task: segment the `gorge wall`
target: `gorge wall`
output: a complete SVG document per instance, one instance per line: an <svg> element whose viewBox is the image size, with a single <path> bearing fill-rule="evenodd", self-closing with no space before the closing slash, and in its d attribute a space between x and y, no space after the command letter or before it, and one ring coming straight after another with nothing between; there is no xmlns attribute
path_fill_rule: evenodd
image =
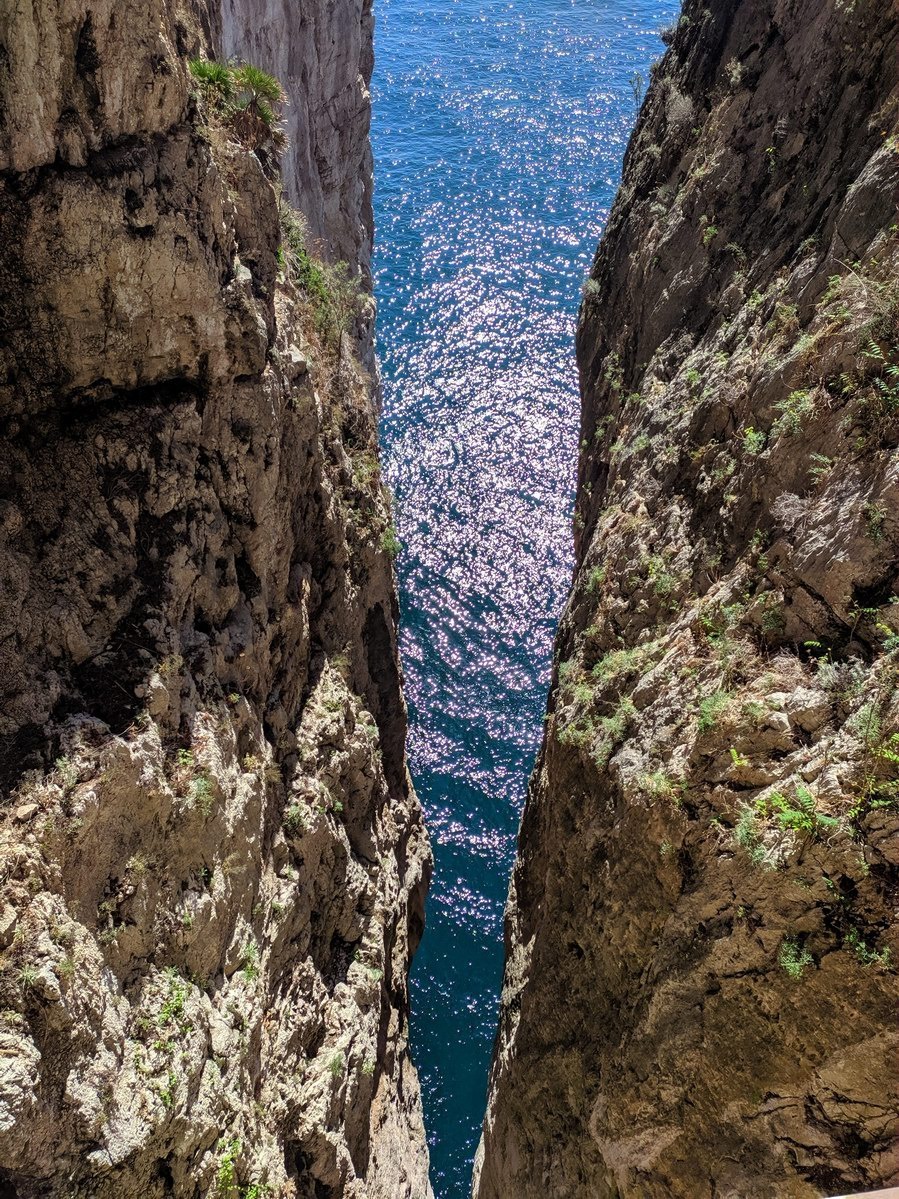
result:
<svg viewBox="0 0 899 1199"><path fill-rule="evenodd" d="M389 498L379 479L374 377L369 370L372 305L365 289L371 232L367 78L372 64L369 10L351 2L294 4L278 50L288 61L289 191L302 216L285 209L274 144L243 145L191 78L189 58L233 54L278 70L252 36L265 22L249 0L218 10L174 0L46 0L5 10L0 33L0 690L0 770L5 801L0 818L0 1192L5 1197L415 1197L430 1194L417 1080L407 1052L407 970L420 930L430 855L404 758L405 715L397 657ZM350 263L336 299L308 251Z"/></svg>
<svg viewBox="0 0 899 1199"><path fill-rule="evenodd" d="M899 245L897 220L899 69L896 8L869 0L688 0L650 85L626 158L621 189L586 285L577 338L583 401L574 583L559 631L545 735L526 804L506 916L507 962L488 1106L475 1172L476 1198L814 1197L898 1182L896 1030L899 869Z"/></svg>

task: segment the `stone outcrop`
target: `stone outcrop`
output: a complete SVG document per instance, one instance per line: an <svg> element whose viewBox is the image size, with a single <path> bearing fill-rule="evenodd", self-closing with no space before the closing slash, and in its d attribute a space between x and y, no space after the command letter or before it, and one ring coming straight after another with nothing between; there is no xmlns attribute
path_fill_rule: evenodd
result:
<svg viewBox="0 0 899 1199"><path fill-rule="evenodd" d="M372 158L369 137L373 26L371 0L341 0L340 4L309 0L300 5L287 0L221 0L220 44L224 55L256 63L278 76L291 97L284 115L289 140L283 161L287 192L307 217L313 236L322 240L331 256L361 267L367 274L371 249L372 207Z"/></svg>
<svg viewBox="0 0 899 1199"><path fill-rule="evenodd" d="M355 332L344 332L286 264L275 152L250 152L204 105L189 75L188 58L217 55L231 16L171 0L44 0L7 11L0 39L0 580L0 775L0 1196L40 1197L342 1196L419 1199L429 1193L418 1084L407 1050L407 968L420 932L429 853L404 757L405 715L396 649L389 499L378 472L374 380L365 368L371 301L356 298ZM295 141L312 164L293 189L311 228L364 275L370 227L365 69L371 53L368 15L342 0L326 15L352 40L355 59L340 78L305 19L327 40L325 6L294 5L297 70L290 111L329 112L352 74L340 138Z"/></svg>
<svg viewBox="0 0 899 1199"><path fill-rule="evenodd" d="M688 0L653 79L626 157L622 186L585 289L577 337L584 406L576 522L577 572L558 636L545 739L526 804L507 912L507 958L500 1025L474 1185L477 1199L815 1197L899 1182L896 1024L899 868L899 253L897 222L899 67L896 9L866 0L727 0L712 7Z"/></svg>

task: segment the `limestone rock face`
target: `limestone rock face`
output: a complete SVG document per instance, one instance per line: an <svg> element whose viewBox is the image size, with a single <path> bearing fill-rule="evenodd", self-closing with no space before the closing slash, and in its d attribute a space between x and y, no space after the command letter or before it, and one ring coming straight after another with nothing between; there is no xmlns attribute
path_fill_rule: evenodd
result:
<svg viewBox="0 0 899 1199"><path fill-rule="evenodd" d="M373 24L371 0L305 0L301 5L289 0L222 0L219 40L224 56L251 61L278 76L291 98L285 114L289 142L284 158L284 174L288 192L306 215L313 235L322 240L331 256L360 266L367 275L371 248L372 159L369 138Z"/></svg>
<svg viewBox="0 0 899 1199"><path fill-rule="evenodd" d="M895 10L866 0L730 0L711 6L689 0L654 76L626 159L622 186L587 283L577 336L584 406L576 526L578 570L559 632L546 734L526 805L507 913L507 963L489 1101L474 1182L477 1199L810 1197L896 1184L899 837L899 319L897 219L897 26Z"/></svg>
<svg viewBox="0 0 899 1199"><path fill-rule="evenodd" d="M312 300L282 269L277 168L215 125L192 90L187 58L216 52L222 14L172 0L103 3L62 0L10 9L2 35L0 82L0 692L0 1193L20 1199L311 1196L421 1199L430 1193L417 1078L408 1054L408 964L420 934L430 855L404 758L405 714L397 656L389 504L377 466L375 380L363 367L369 311L363 298L356 334L323 329ZM361 269L369 227L365 107L360 101L340 116L354 125L326 151L364 147L332 170L346 179L342 210L323 206L312 214ZM369 56L370 25L354 7L333 5ZM317 111L328 97L309 91L302 102Z"/></svg>

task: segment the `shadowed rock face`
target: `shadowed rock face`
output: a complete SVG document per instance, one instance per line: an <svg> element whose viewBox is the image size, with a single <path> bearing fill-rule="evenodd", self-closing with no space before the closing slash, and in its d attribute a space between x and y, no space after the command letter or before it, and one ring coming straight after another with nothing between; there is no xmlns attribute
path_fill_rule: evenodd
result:
<svg viewBox="0 0 899 1199"><path fill-rule="evenodd" d="M729 2L707 8L689 1L653 80L626 158L622 187L587 284L577 337L584 406L576 526L578 570L559 632L546 735L525 810L507 914L507 959L501 1018L475 1184L476 1197L800 1197L856 1191L897 1181L896 1003L899 751L899 552L899 306L897 226L897 27L895 10L869 1Z"/></svg>
<svg viewBox="0 0 899 1199"><path fill-rule="evenodd" d="M310 299L283 275L273 155L253 155L210 121L192 92L187 57L215 48L222 15L164 0L84 5L63 0L12 13L0 49L0 579L0 771L5 801L0 818L0 1193L19 1197L234 1196L420 1197L429 1194L417 1079L407 1052L407 967L420 930L430 855L404 761L405 716L396 651L394 579L383 539L391 516L377 467L375 380L359 363L369 352L366 304L353 333L323 335ZM365 89L343 115L348 128L323 151L352 156L315 167L344 180L335 208L328 183L295 185L310 221L364 272L370 227ZM331 13L370 59L370 22L350 5ZM318 63L291 101L318 112L332 93L314 91L330 68ZM296 53L315 63L299 19Z"/></svg>

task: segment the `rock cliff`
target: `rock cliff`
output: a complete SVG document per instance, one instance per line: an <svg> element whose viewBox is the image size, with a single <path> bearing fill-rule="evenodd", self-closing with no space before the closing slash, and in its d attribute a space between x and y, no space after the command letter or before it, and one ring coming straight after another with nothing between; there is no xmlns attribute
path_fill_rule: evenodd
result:
<svg viewBox="0 0 899 1199"><path fill-rule="evenodd" d="M421 1197L429 1194L417 1079L407 1052L407 965L420 933L429 857L418 805L406 774L389 499L378 474L374 378L365 370L372 307L363 286L370 229L366 72L371 63L370 18L353 3L295 5L284 53L298 57L287 112L317 113L287 159L306 164L290 188L301 215L282 202L275 141L240 139L192 76L189 61L245 52L234 29L250 28L255 14L231 3L224 13L176 0L45 0L6 9L0 31L0 578L0 775L0 1196L34 1197ZM316 236L323 256L348 259L348 278L316 261Z"/></svg>
<svg viewBox="0 0 899 1199"><path fill-rule="evenodd" d="M654 74L625 162L622 186L586 285L577 338L583 401L574 583L558 636L545 737L527 800L507 912L507 962L488 1108L474 1177L477 1198L814 1197L899 1182L896 1053L899 861L899 254L897 216L899 81L896 8L870 0L688 0Z"/></svg>
<svg viewBox="0 0 899 1199"><path fill-rule="evenodd" d="M368 270L371 247L372 156L369 139L370 109L369 86L373 64L373 18L370 0L343 0L337 5L318 0L308 0L300 6L287 0L222 0L219 40L224 55L247 59L276 74L291 96L285 115L289 141L283 162L287 191L309 219L312 234L326 243L332 255Z"/></svg>

